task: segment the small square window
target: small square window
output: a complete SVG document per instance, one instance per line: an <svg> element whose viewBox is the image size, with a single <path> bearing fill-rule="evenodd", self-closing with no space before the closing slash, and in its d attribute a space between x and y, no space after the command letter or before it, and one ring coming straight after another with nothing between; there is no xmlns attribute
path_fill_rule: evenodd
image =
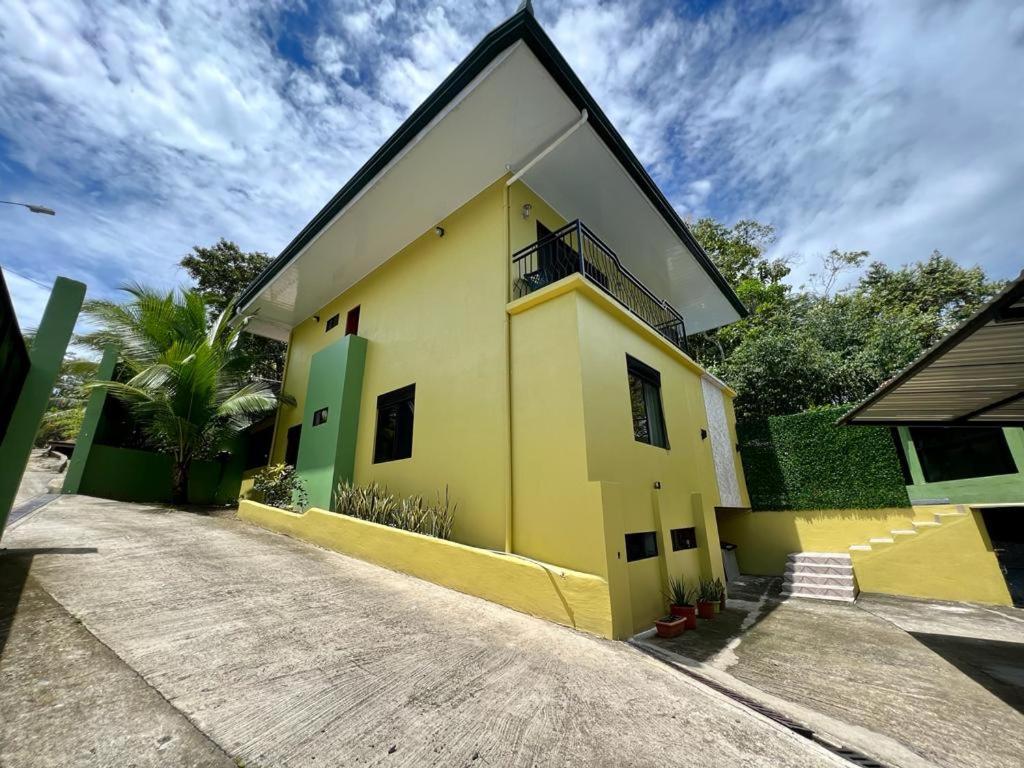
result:
<svg viewBox="0 0 1024 768"><path fill-rule="evenodd" d="M408 458L412 456L413 421L414 417L415 384L379 396L377 402L377 419L373 463L380 463Z"/></svg>
<svg viewBox="0 0 1024 768"><path fill-rule="evenodd" d="M314 412L312 422L312 426L318 426L326 423L328 414L328 408L324 407Z"/></svg>
<svg viewBox="0 0 1024 768"><path fill-rule="evenodd" d="M339 325L339 314L335 314L327 320L325 327L325 332L328 332Z"/></svg>
<svg viewBox="0 0 1024 768"><path fill-rule="evenodd" d="M353 335L358 334L360 313L360 306L356 306L348 312L346 322L345 335Z"/></svg>
<svg viewBox="0 0 1024 768"><path fill-rule="evenodd" d="M627 355L627 373L632 412L634 437L637 441L664 448L669 448L662 407L660 375L658 371Z"/></svg>
<svg viewBox="0 0 1024 768"><path fill-rule="evenodd" d="M631 533L625 534L626 552L626 556L627 562L657 557L658 553L657 538L655 531Z"/></svg>
<svg viewBox="0 0 1024 768"><path fill-rule="evenodd" d="M690 527L688 528L677 528L670 531L672 547L673 551L678 551L697 548L697 544L695 528Z"/></svg>

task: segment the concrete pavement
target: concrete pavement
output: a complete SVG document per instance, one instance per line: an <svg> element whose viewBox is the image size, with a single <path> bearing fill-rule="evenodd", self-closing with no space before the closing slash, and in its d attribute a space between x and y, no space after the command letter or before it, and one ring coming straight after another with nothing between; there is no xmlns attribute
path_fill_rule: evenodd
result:
<svg viewBox="0 0 1024 768"><path fill-rule="evenodd" d="M600 640L473 598L248 526L233 519L78 497L62 497L10 530L2 543L9 548L78 548L79 554L34 555L28 581L49 595L148 686L230 757L251 766L381 765L396 766L660 765L747 766L847 765L833 755L621 643ZM36 748L77 765L111 764L99 759L79 760L90 737L81 733L66 741L47 736L31 713L45 714L47 729L60 734L65 715L37 697L5 707L25 710L24 718L0 731L0 764L16 767ZM31 659L10 642L0 658L0 673L30 679L57 673L48 663L68 664L45 652ZM220 758L198 740L193 764ZM99 681L113 674L85 659L79 664ZM26 617L19 608L10 634L14 638ZM93 741L106 739L116 729L98 730ZM17 750L10 750L14 726L19 729Z"/></svg>

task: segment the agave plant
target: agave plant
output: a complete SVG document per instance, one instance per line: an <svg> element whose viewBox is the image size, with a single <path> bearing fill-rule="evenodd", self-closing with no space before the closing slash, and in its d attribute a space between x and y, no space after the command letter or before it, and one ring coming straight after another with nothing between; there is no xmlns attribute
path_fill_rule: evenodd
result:
<svg viewBox="0 0 1024 768"><path fill-rule="evenodd" d="M669 577L669 590L666 596L669 600L671 605L682 606L688 606L692 604L694 589L687 589L684 577L679 577Z"/></svg>
<svg viewBox="0 0 1024 768"><path fill-rule="evenodd" d="M279 398L265 381L251 379L252 360L240 351L238 339L249 317L234 318L234 301L211 320L207 302L198 290L163 293L136 284L124 287L130 298L125 304L101 299L88 302L84 312L99 329L83 338L84 342L99 348L112 344L119 348L123 374L117 381L91 382L88 388L103 388L126 405L152 448L172 455L172 498L177 504L187 501L188 478L193 461L217 454L232 438L274 409L280 400L291 402L291 398Z"/></svg>
<svg viewBox="0 0 1024 768"><path fill-rule="evenodd" d="M344 480L338 484L335 493L335 512L371 522L444 539L450 538L456 505L451 502L447 486L443 498L439 493L435 504L427 503L422 496L399 498L388 492L387 488L374 483L367 486L358 486Z"/></svg>

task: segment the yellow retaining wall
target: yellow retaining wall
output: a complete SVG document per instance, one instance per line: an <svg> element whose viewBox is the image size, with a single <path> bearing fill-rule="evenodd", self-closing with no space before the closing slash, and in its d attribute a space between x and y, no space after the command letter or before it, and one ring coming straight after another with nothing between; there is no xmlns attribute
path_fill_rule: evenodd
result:
<svg viewBox="0 0 1024 768"><path fill-rule="evenodd" d="M892 529L909 529L915 514L912 508L887 508L883 509L853 510L761 511L756 512L736 511L723 511L718 513L718 529L720 539L737 545L737 559L741 571L748 574L777 575L784 573L787 554L798 552L846 552L851 545L866 543L869 538L887 536Z"/></svg>
<svg viewBox="0 0 1024 768"><path fill-rule="evenodd" d="M896 538L894 544L874 543L870 551L848 551L851 545L868 543L869 538L890 537L891 531L911 529L913 519L930 519L935 512L951 512L957 508L948 506L940 507L898 508L860 510L766 511L760 512L722 511L717 515L720 539L736 544L739 568L744 573L774 575L783 574L787 555L796 552L849 552L860 591L955 601L968 601L1006 605L1013 603L978 511L963 516L945 517L939 527L918 529L917 535Z"/></svg>
<svg viewBox="0 0 1024 768"><path fill-rule="evenodd" d="M301 515L243 499L239 505L239 517L260 526L349 555L542 618L604 637L614 636L608 583L602 578L537 562L388 527L312 508Z"/></svg>
<svg viewBox="0 0 1024 768"><path fill-rule="evenodd" d="M945 518L940 526L922 530L915 536L905 538L892 545L873 545L872 551L851 551L858 586L861 591L955 601L968 601L1011 606L1012 601L996 556L992 550L980 512L972 511L963 517Z"/></svg>

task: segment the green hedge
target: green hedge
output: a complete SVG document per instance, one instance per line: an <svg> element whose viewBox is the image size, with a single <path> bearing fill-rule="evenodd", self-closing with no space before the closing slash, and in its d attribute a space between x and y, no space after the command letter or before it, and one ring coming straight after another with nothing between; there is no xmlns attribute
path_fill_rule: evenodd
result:
<svg viewBox="0 0 1024 768"><path fill-rule="evenodd" d="M835 426L836 419L849 410L849 406L818 408L797 414L738 424L737 429L746 481L753 508L763 510L840 509L877 508L910 506L895 444L888 428Z"/></svg>

